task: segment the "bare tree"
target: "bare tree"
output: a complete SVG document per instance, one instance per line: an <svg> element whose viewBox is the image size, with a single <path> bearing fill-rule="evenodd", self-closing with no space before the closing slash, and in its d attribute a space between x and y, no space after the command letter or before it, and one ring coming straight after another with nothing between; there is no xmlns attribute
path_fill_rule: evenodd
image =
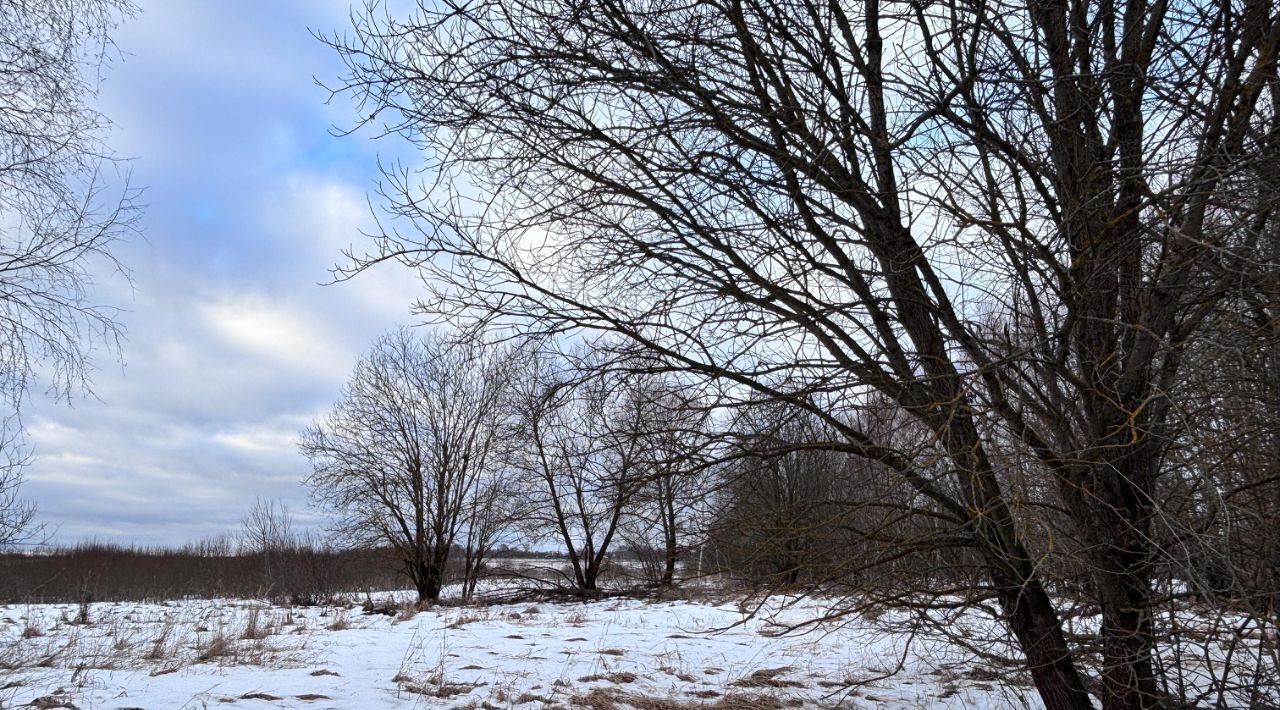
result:
<svg viewBox="0 0 1280 710"><path fill-rule="evenodd" d="M527 499L518 490L515 474L504 464L500 464L482 473L467 501L463 514L460 534L463 563L462 598L467 601L474 598L480 579L484 574L494 546L506 535L510 533L527 514L523 507ZM505 442L509 444L519 440L511 437L515 426L504 431ZM494 457L499 461L507 461L509 454L503 453Z"/></svg>
<svg viewBox="0 0 1280 710"><path fill-rule="evenodd" d="M644 438L647 412L636 406L632 379L610 368L608 362L591 346L582 346L570 355L559 355L548 345L533 354L513 401L522 444L514 450L513 466L523 474L528 525L533 535L556 540L568 556L574 586L582 592L595 592L634 497L647 480L650 442Z"/></svg>
<svg viewBox="0 0 1280 710"><path fill-rule="evenodd" d="M347 38L332 41L352 69L346 88L364 103L361 112L419 143L439 180L389 173L388 208L415 228L386 236L352 271L389 259L420 269L430 290L424 308L479 324L548 332L585 329L615 333L676 368L747 396L792 402L824 420L835 434L828 447L874 461L962 525L964 545L983 561L983 593L994 601L1048 709L1091 707L1087 673L1098 648L1099 693L1106 708L1158 708L1175 689L1155 668L1154 577L1177 564L1153 533L1165 523L1167 459L1180 437L1174 388L1186 371L1188 349L1231 293L1274 290L1278 143L1276 60L1280 10L1265 0L1148 1L1080 0L909 2L672 2L477 0L427 5L403 20L373 2ZM1061 611L1048 591L1044 558L1065 552L1035 547L1038 509L1017 504L1004 462L1016 462L1062 513L1068 552L1082 564L1102 615L1097 638L1079 646L1064 633ZM925 444L907 446L864 429L857 415L871 393L887 398L931 434Z"/></svg>
<svg viewBox="0 0 1280 710"><path fill-rule="evenodd" d="M268 591L275 585L281 559L295 550L299 541L293 529L293 516L283 502L277 499L256 498L254 504L242 519L239 544L241 552L259 557L262 562L263 582Z"/></svg>
<svg viewBox="0 0 1280 710"><path fill-rule="evenodd" d="M300 447L315 469L307 480L315 500L338 517L337 533L351 543L393 546L423 603L439 599L452 549L483 486L484 477L496 463L501 434L500 394L504 388L505 371L501 354L450 342L445 333L432 331L419 334L403 328L381 338L359 362L335 409L303 432Z"/></svg>
<svg viewBox="0 0 1280 710"><path fill-rule="evenodd" d="M0 396L14 420L37 374L53 396L64 399L87 389L93 349L100 344L115 350L122 331L114 309L97 304L92 298L93 274L123 270L110 252L113 245L134 228L136 192L127 187L113 195L108 173L119 165L102 142L106 120L91 104L111 54L110 30L135 10L130 0L17 0L0 5ZM8 524L30 521L29 510L14 496L21 466L5 467L0 513Z"/></svg>
<svg viewBox="0 0 1280 710"><path fill-rule="evenodd" d="M20 430L9 421L0 422L0 550L28 542L38 535L41 530L34 524L35 506L20 499L19 492L23 471L29 459L29 454Z"/></svg>
<svg viewBox="0 0 1280 710"><path fill-rule="evenodd" d="M711 444L709 435L710 412L705 402L682 393L678 380L667 374L641 372L632 375L632 383L627 392L627 406L635 412L629 436L640 445L640 481L632 498L622 532L630 547L638 556L652 582L663 588L675 584L677 563L681 556L698 542L709 498L710 469L704 450Z"/></svg>

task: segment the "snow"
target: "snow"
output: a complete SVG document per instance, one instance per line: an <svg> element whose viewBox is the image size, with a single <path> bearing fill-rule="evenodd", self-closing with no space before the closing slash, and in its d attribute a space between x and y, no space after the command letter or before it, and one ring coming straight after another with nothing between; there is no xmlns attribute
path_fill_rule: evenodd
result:
<svg viewBox="0 0 1280 710"><path fill-rule="evenodd" d="M724 697L751 701L750 707L830 706L905 708L1016 708L1040 706L1031 687L972 679L972 659L951 645L916 637L904 655L905 637L884 633L855 618L781 636L778 625L823 615L826 602L809 599L790 606L772 598L752 617L734 603L622 600L438 608L400 617L361 613L360 607L286 608L253 601L195 600L157 604L91 604L88 625L76 624L77 605L0 606L0 708L20 707L42 697L47 708L62 702L81 708L350 708L626 706L627 700L670 700L664 707L731 705ZM904 669L882 680L897 666L901 657Z"/></svg>

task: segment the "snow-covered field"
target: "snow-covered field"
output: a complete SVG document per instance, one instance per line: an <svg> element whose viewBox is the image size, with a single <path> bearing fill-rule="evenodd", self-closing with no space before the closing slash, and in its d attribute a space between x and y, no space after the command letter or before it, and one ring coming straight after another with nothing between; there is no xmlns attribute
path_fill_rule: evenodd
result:
<svg viewBox="0 0 1280 710"><path fill-rule="evenodd" d="M900 673L882 680L903 658L903 639L879 633L857 620L797 634L777 635L777 624L821 614L822 602L810 600L784 610L772 599L762 614L748 620L735 603L617 600L582 603L529 603L473 608L440 608L396 617L361 613L360 608L284 608L246 601L91 604L87 624L77 623L77 605L0 606L0 707L144 708L151 710L194 708L638 707L652 709L693 707L754 708L817 706L931 708L1038 707L1031 688L983 679L959 650L916 638Z"/></svg>

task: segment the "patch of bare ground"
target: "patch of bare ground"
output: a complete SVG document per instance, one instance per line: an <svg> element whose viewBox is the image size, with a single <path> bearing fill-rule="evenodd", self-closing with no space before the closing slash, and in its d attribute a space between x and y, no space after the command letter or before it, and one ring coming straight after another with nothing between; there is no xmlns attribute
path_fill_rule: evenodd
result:
<svg viewBox="0 0 1280 710"><path fill-rule="evenodd" d="M72 703L70 699L59 694L39 697L29 703L28 707L40 710L53 710L57 709L66 710L79 710L78 706Z"/></svg>
<svg viewBox="0 0 1280 710"><path fill-rule="evenodd" d="M694 683L698 682L698 679L690 674L668 666L664 666L659 668L660 671L687 683Z"/></svg>

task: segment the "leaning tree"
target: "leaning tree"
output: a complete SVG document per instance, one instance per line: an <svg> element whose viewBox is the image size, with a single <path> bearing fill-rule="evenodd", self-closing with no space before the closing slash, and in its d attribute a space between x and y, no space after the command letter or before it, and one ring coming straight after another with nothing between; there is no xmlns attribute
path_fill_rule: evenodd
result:
<svg viewBox="0 0 1280 710"><path fill-rule="evenodd" d="M822 419L833 432L827 447L867 459L905 483L962 534L953 541L980 561L984 591L1014 639L1046 708L1090 708L1090 659L1100 658L1097 693L1107 708L1159 707L1173 688L1157 669L1156 582L1177 593L1178 559L1158 542L1184 521L1168 512L1172 454L1185 450L1189 423L1176 407L1191 353L1226 303L1250 302L1241 292L1275 292L1280 85L1276 72L1280 9L1266 0L993 0L897 1L441 0L402 16L373 1L356 17L354 33L330 39L351 68L343 89L362 102L361 114L421 146L426 171L389 171L385 194L395 225L351 271L394 259L421 271L429 292L423 306L470 324L546 332L593 330L617 334L652 357L737 397L788 402ZM1102 620L1095 636L1069 639L1047 578L1055 557L1070 553L1079 564ZM906 445L861 427L857 410L884 397L930 435ZM1048 502L1065 544L1045 546L1032 537L1041 506L1024 505L1021 484ZM1274 322L1274 298L1255 317Z"/></svg>

